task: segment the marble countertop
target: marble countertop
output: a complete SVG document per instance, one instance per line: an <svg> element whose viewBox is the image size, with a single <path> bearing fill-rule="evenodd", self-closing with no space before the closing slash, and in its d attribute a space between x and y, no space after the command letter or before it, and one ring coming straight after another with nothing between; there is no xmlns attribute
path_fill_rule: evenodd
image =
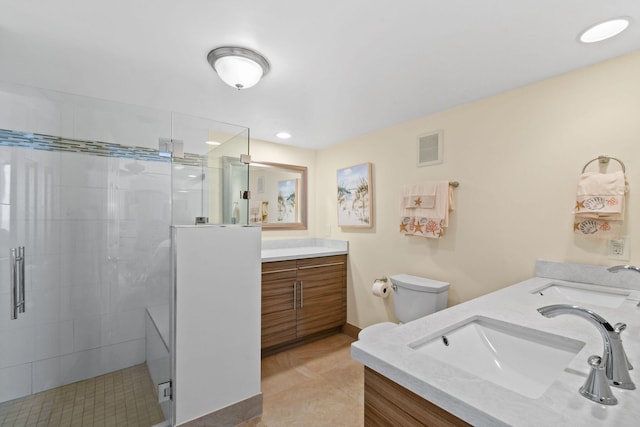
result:
<svg viewBox="0 0 640 427"><path fill-rule="evenodd" d="M268 262L319 257L326 256L348 254L348 241L316 238L307 238L305 239L264 240L262 241L262 262Z"/></svg>
<svg viewBox="0 0 640 427"><path fill-rule="evenodd" d="M626 426L637 425L640 414L640 309L637 305L640 298L640 275L632 272L613 274L601 267L539 261L536 267L536 277L388 330L370 340L355 341L350 349L352 357L372 369L475 426L539 426L543 425L564 426ZM538 399L529 398L434 359L411 348L408 344L474 316L482 316L581 341L586 344L562 373ZM579 304L601 315L610 323L625 322L628 328L621 335L629 360L637 368L629 372L638 389L634 390L611 388L619 403L614 406L600 405L581 396L577 391L584 383L589 371L587 360L590 355L603 355L603 340L597 329L583 319L573 316L544 317L537 312L537 308L552 304L572 304L559 296L541 296L535 291L552 282L573 284L577 282L633 289L621 307L611 308L585 304ZM525 365L530 361L522 360Z"/></svg>

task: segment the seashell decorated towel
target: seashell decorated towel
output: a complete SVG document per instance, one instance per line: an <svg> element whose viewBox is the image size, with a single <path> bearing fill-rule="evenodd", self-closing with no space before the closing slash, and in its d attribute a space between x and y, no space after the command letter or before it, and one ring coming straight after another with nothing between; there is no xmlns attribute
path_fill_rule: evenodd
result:
<svg viewBox="0 0 640 427"><path fill-rule="evenodd" d="M620 238L624 216L625 196L629 189L623 171L618 171L611 173L586 172L581 175L578 182L574 215L574 232L585 236L609 240Z"/></svg>

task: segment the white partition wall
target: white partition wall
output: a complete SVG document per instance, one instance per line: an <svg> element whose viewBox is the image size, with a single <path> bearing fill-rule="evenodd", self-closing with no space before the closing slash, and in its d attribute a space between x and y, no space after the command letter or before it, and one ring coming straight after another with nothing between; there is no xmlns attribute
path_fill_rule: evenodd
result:
<svg viewBox="0 0 640 427"><path fill-rule="evenodd" d="M227 418L238 416L247 419L260 414L262 410L260 387L260 318L261 228L235 225L172 226L173 275L175 279L174 326L174 377L175 425L181 425L194 420L224 412ZM241 408L235 415L232 408Z"/></svg>

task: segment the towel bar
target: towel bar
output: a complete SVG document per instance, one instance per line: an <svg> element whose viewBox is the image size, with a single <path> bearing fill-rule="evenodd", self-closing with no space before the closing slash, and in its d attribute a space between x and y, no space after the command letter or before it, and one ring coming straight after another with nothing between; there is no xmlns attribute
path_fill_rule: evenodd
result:
<svg viewBox="0 0 640 427"><path fill-rule="evenodd" d="M620 165L624 174L626 172L624 163L620 160L614 157L603 155L601 155L596 158L591 160L585 164L582 170L582 173L584 173L589 164L590 164L595 161L598 160L600 164L608 164L611 159L617 161Z"/></svg>
<svg viewBox="0 0 640 427"><path fill-rule="evenodd" d="M460 185L458 181L450 181L449 184L451 186L455 188L456 188Z"/></svg>

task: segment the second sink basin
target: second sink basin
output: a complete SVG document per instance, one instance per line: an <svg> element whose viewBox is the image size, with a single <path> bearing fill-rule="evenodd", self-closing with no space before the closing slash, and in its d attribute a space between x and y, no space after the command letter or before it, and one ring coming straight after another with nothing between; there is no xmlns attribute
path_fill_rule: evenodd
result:
<svg viewBox="0 0 640 427"><path fill-rule="evenodd" d="M537 289L531 293L540 295L542 297L560 297L570 302L594 305L611 308L619 308L631 294L629 290L614 288L607 289L590 285L551 283L541 288Z"/></svg>
<svg viewBox="0 0 640 427"><path fill-rule="evenodd" d="M563 371L585 344L584 342L481 316L475 316L442 331L411 343L410 347L421 353L488 381L530 398L539 398Z"/></svg>

